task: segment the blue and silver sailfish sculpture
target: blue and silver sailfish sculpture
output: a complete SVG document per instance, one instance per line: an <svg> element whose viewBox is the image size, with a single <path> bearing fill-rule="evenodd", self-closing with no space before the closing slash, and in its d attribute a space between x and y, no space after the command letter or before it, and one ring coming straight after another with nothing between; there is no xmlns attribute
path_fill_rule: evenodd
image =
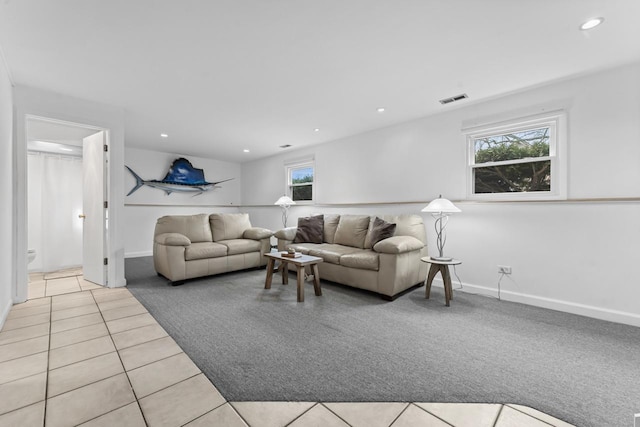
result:
<svg viewBox="0 0 640 427"><path fill-rule="evenodd" d="M203 169L195 168L186 158L177 158L172 164L163 180L144 180L129 167L125 166L136 180L136 184L127 195L127 197L143 186L147 186L165 191L168 196L172 192L195 193L198 195L204 192L215 188L218 184L232 180L231 178L215 182L209 182L205 180Z"/></svg>

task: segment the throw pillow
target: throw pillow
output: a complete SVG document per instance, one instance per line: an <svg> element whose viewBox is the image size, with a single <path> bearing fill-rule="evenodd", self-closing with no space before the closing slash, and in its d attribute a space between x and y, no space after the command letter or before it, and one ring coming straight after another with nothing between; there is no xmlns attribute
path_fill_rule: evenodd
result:
<svg viewBox="0 0 640 427"><path fill-rule="evenodd" d="M371 246L373 246L380 241L393 236L395 232L396 227L396 223L390 223L381 219L376 217L373 222L372 228L370 232L371 234Z"/></svg>
<svg viewBox="0 0 640 427"><path fill-rule="evenodd" d="M324 215L317 215L315 216L299 218L296 235L292 243L323 243L324 225Z"/></svg>

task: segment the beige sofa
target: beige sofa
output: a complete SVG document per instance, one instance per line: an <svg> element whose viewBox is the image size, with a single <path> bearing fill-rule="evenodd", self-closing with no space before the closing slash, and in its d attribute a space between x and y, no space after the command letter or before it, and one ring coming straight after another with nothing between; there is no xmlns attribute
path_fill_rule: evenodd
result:
<svg viewBox="0 0 640 427"><path fill-rule="evenodd" d="M161 217L157 221L154 234L153 257L156 272L170 280L174 285L179 284L188 279L266 265L265 253L270 251L270 239L273 234L271 230L251 226L248 214L203 214L183 216L174 215Z"/></svg>
<svg viewBox="0 0 640 427"><path fill-rule="evenodd" d="M278 238L278 250L283 251L291 247L304 254L321 257L324 261L318 264L321 279L327 280L378 293L385 299L392 300L400 293L415 285L422 284L425 279L428 265L419 259L427 256L426 233L422 217L415 215L385 215L377 216L383 220L397 225L393 236L380 241L372 245L371 238L375 216L355 215L324 215L322 243L293 243L298 227L290 227L277 231L274 236Z"/></svg>

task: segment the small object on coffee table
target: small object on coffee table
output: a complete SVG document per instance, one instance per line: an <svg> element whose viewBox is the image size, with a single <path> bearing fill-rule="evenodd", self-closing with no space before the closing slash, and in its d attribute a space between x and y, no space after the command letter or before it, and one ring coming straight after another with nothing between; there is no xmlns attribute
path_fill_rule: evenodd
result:
<svg viewBox="0 0 640 427"><path fill-rule="evenodd" d="M318 263L323 262L322 258L313 256L300 254L300 256L294 258L285 256L286 253L282 253L274 252L263 255L267 258L267 269L265 283L265 289L270 289L273 275L273 267L276 260L281 261L282 283L287 285L288 281L288 265L291 264L295 265L297 270L297 302L304 302L304 274L305 266L310 265L314 278L313 284L316 297L322 295L320 284L320 279L318 267Z"/></svg>
<svg viewBox="0 0 640 427"><path fill-rule="evenodd" d="M282 257L291 258L298 258L302 256L302 253L297 252L283 252L281 253Z"/></svg>

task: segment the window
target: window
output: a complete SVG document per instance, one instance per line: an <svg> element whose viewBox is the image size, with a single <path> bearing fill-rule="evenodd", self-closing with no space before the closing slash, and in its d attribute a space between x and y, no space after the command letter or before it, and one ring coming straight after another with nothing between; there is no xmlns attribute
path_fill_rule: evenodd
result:
<svg viewBox="0 0 640 427"><path fill-rule="evenodd" d="M564 124L564 114L556 114L546 116L519 120L496 126L486 126L467 131L468 155L468 197L475 199L502 200L535 200L564 198L565 194L565 181L566 169L559 161L563 159L565 140L561 135L560 130Z"/></svg>
<svg viewBox="0 0 640 427"><path fill-rule="evenodd" d="M314 191L313 187L314 183L314 166L313 161L306 161L287 165L287 179L288 193L292 199L297 203L304 202L312 202L314 198Z"/></svg>

